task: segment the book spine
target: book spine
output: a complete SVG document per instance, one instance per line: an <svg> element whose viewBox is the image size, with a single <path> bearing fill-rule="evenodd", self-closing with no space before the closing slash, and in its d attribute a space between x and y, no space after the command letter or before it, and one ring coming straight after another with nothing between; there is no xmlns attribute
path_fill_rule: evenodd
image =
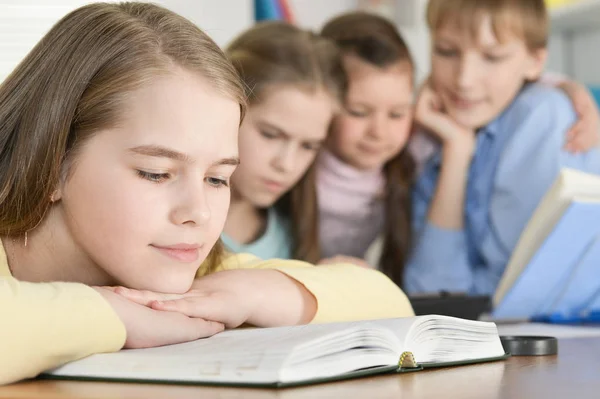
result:
<svg viewBox="0 0 600 399"><path fill-rule="evenodd" d="M420 368L418 364L416 362L414 356L412 352L404 351L401 355L399 360L398 365L399 370L411 369Z"/></svg>

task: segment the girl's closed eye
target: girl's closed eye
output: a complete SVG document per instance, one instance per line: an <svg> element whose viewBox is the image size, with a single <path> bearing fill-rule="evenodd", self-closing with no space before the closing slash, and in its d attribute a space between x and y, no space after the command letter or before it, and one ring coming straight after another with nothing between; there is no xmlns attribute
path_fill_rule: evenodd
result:
<svg viewBox="0 0 600 399"><path fill-rule="evenodd" d="M456 49L442 47L436 46L435 49L435 53L443 57L453 57L457 55L458 55L458 51L454 50Z"/></svg>
<svg viewBox="0 0 600 399"><path fill-rule="evenodd" d="M306 142L302 144L302 148L305 150L310 151L315 151L313 152L319 151L322 145L322 143Z"/></svg>
<svg viewBox="0 0 600 399"><path fill-rule="evenodd" d="M502 54L484 54L484 57L486 61L493 63L497 63L501 62L507 58L509 56Z"/></svg>
<svg viewBox="0 0 600 399"><path fill-rule="evenodd" d="M361 110L349 108L346 108L346 110L351 116L359 118L363 118L368 116L368 112L365 110Z"/></svg>
<svg viewBox="0 0 600 399"><path fill-rule="evenodd" d="M211 186L217 188L228 187L230 186L229 181L229 179L224 177L208 177L204 180Z"/></svg>
<svg viewBox="0 0 600 399"><path fill-rule="evenodd" d="M264 130L260 130L260 135L267 139L275 139L279 137L279 135L275 133Z"/></svg>
<svg viewBox="0 0 600 399"><path fill-rule="evenodd" d="M158 173L150 172L142 170L136 170L137 175L143 179L156 183L161 183L167 180L171 177L169 173Z"/></svg>

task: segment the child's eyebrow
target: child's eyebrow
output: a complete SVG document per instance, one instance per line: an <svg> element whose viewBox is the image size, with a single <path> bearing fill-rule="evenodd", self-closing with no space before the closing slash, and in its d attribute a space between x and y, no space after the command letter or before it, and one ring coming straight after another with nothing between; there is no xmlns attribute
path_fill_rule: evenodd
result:
<svg viewBox="0 0 600 399"><path fill-rule="evenodd" d="M155 145L145 145L141 146L137 146L129 149L129 152L140 155L155 157L159 157L172 159L177 161L188 162L190 161L190 157L186 154L177 151L166 147Z"/></svg>
<svg viewBox="0 0 600 399"><path fill-rule="evenodd" d="M240 164L240 160L239 157L228 157L215 162L210 166L229 165L236 166Z"/></svg>
<svg viewBox="0 0 600 399"><path fill-rule="evenodd" d="M268 122L262 121L261 124L267 128L274 131L276 133L287 138L292 137L282 129Z"/></svg>
<svg viewBox="0 0 600 399"><path fill-rule="evenodd" d="M183 162L191 162L191 158L186 154L177 151L166 147L155 145L145 145L134 147L129 149L129 152L136 154L147 156L156 157L167 158ZM211 166L228 165L237 166L240 162L239 157L235 156L231 156L217 161L211 164Z"/></svg>
<svg viewBox="0 0 600 399"><path fill-rule="evenodd" d="M311 139L303 141L304 143L314 145L320 145L324 143L325 139L326 138L320 139L309 140Z"/></svg>
<svg viewBox="0 0 600 399"><path fill-rule="evenodd" d="M433 38L436 43L440 43L450 45L454 45L456 42L456 40L452 38L445 36L437 36Z"/></svg>
<svg viewBox="0 0 600 399"><path fill-rule="evenodd" d="M285 139L295 139L294 135L288 133L282 129L268 122L262 120L261 125L271 130L275 133L281 136ZM317 144L321 144L324 142L325 138L321 139L307 139L302 141L306 143Z"/></svg>

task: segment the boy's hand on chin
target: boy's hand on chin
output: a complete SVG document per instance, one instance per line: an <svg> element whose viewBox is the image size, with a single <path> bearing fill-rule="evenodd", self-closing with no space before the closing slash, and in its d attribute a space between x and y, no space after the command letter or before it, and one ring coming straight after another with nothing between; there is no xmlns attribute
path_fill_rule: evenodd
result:
<svg viewBox="0 0 600 399"><path fill-rule="evenodd" d="M217 272L195 280L190 290L183 294L165 294L148 291L128 289L123 287L112 288L114 292L129 300L157 311L168 311L203 320L212 320L223 324L227 328L235 328L243 324L249 324L260 327L271 327L309 323L316 312L316 300L310 292L295 280L276 270L268 269L246 269Z"/></svg>
<svg viewBox="0 0 600 399"><path fill-rule="evenodd" d="M116 293L114 287L92 287L104 297L116 313L126 328L127 336L124 348L142 348L160 346L185 342L211 336L224 330L224 324L199 318L191 318L181 313L167 312L153 309L134 302Z"/></svg>
<svg viewBox="0 0 600 399"><path fill-rule="evenodd" d="M431 133L435 135L442 143L444 147L444 152L451 150L454 152L460 152L470 158L474 154L476 140L474 131L464 127L459 124L443 111L442 101L431 85L429 79L423 85L418 96L415 111L415 121Z"/></svg>

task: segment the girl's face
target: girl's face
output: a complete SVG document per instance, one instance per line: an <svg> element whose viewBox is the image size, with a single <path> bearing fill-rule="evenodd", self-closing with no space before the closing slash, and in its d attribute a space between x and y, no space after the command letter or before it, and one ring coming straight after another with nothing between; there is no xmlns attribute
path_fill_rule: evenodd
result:
<svg viewBox="0 0 600 399"><path fill-rule="evenodd" d="M221 234L230 201L229 180L238 162L237 136L240 112L238 103L218 92L203 77L179 69L167 76L160 77L131 95L123 112L124 117L117 127L100 131L87 141L76 156L71 173L59 189L55 206L61 230L65 232L83 258L114 278L119 285L162 292L180 293L188 290L199 267Z"/></svg>
<svg viewBox="0 0 600 399"><path fill-rule="evenodd" d="M409 137L412 121L413 86L411 68L407 62L401 62L382 69L362 61L355 56L349 55L344 58L344 63L349 79L349 85L344 110L340 115L335 118L327 144L328 149L340 159L353 167L366 170L380 168L403 149Z"/></svg>
<svg viewBox="0 0 600 399"><path fill-rule="evenodd" d="M266 208L271 206L297 183L311 165L325 137L335 109L335 101L323 90L312 92L293 87L278 87L269 90L263 101L250 107L240 129L240 137L239 141L241 164L233 177L233 187L236 195L259 208Z"/></svg>

